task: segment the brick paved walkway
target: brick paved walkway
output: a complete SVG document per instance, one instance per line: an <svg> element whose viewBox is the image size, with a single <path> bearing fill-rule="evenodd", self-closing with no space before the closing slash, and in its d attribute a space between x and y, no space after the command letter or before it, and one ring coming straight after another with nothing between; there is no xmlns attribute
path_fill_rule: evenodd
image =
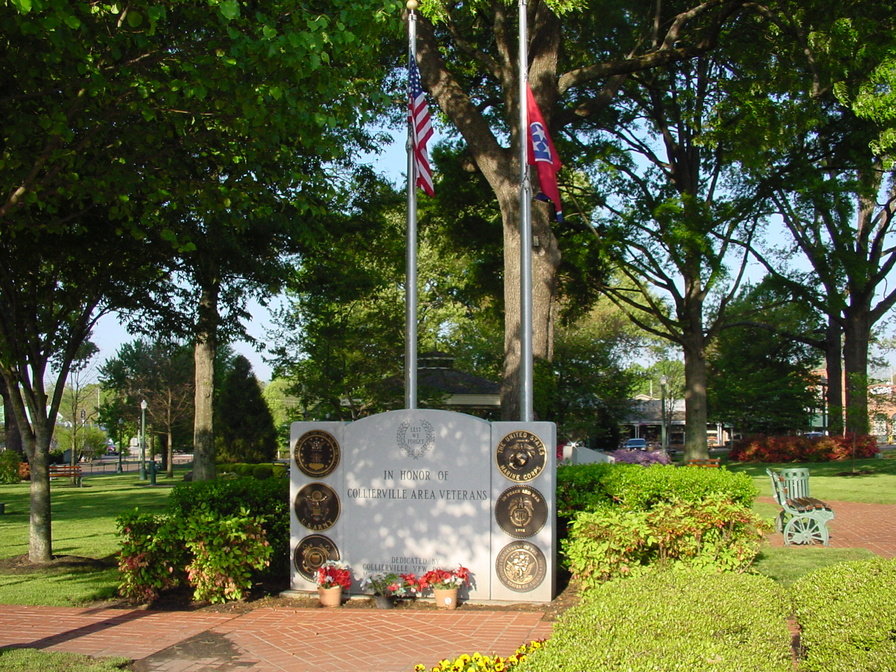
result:
<svg viewBox="0 0 896 672"><path fill-rule="evenodd" d="M0 647L25 647L75 652L98 656L118 655L134 659L136 672L411 672L417 662L432 666L441 659L478 651L488 654L508 655L528 640L546 638L552 628L539 611L492 611L461 608L452 612L408 610L262 608L239 615L199 611L167 612L140 610L0 606ZM836 515L830 524L832 548L863 547L887 557L896 557L896 506L829 501ZM781 534L770 535L771 545L784 545Z"/></svg>
<svg viewBox="0 0 896 672"><path fill-rule="evenodd" d="M463 610L439 612L418 610L316 609L261 608L241 615L200 612L157 612L140 610L59 608L51 607L0 606L0 647L25 647L73 652L99 656L124 656L136 660L135 669L139 672L279 672L359 672L411 672L416 662L434 666L440 659L478 651L487 654L508 655L525 642L550 636L551 624L542 620L542 612Z"/></svg>

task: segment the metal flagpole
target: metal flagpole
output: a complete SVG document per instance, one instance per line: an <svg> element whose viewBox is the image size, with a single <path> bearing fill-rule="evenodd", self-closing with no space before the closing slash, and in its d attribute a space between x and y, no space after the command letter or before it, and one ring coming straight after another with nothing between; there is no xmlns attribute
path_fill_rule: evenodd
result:
<svg viewBox="0 0 896 672"><path fill-rule="evenodd" d="M527 23L527 0L519 0L519 98L520 158L520 357L521 421L530 423L533 419L533 358L532 335L532 238L531 215L531 185L528 163L528 142L529 137L527 99L528 74Z"/></svg>
<svg viewBox="0 0 896 672"><path fill-rule="evenodd" d="M407 157L407 228L406 251L406 337L405 360L405 405L407 409L417 409L417 343L417 213L416 190L416 169L414 155L414 123L413 116L409 110L408 118ZM408 0L407 7L409 11L408 22L409 60L416 60L416 0Z"/></svg>

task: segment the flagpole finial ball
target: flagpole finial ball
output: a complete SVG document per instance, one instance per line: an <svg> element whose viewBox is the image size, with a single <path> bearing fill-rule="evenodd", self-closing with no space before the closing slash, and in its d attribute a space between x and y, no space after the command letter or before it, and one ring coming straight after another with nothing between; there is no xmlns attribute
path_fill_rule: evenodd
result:
<svg viewBox="0 0 896 672"><path fill-rule="evenodd" d="M410 11L414 11L418 8L419 4L416 0L408 0L406 4L407 9Z"/></svg>

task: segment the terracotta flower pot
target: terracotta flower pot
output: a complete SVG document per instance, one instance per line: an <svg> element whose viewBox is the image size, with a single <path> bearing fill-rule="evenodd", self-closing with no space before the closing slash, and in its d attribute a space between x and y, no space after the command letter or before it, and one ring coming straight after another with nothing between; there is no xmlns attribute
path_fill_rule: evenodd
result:
<svg viewBox="0 0 896 672"><path fill-rule="evenodd" d="M434 588L433 591L436 604L438 608L453 610L457 607L458 588Z"/></svg>
<svg viewBox="0 0 896 672"><path fill-rule="evenodd" d="M337 585L329 588L322 587L318 587L319 601L323 607L341 607L343 587Z"/></svg>

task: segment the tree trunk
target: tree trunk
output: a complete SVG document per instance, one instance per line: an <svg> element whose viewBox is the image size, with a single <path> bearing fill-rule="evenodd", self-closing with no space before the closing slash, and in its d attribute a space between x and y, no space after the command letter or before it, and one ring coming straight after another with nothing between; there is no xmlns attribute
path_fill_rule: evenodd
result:
<svg viewBox="0 0 896 672"><path fill-rule="evenodd" d="M825 352L827 379L826 401L827 405L827 430L830 436L842 435L844 431L843 377L842 360L841 328L833 320L829 318L825 339Z"/></svg>
<svg viewBox="0 0 896 672"><path fill-rule="evenodd" d="M215 479L215 449L213 427L214 367L216 351L217 297L217 286L203 289L199 309L199 327L197 331L194 352L195 374L195 395L193 481L210 480Z"/></svg>
<svg viewBox="0 0 896 672"><path fill-rule="evenodd" d="M869 312L865 306L852 304L845 315L844 343L843 348L845 380L845 404L846 408L845 427L846 433L859 434L867 434L869 430L868 405L868 346L870 338L871 326Z"/></svg>
<svg viewBox="0 0 896 672"><path fill-rule="evenodd" d="M707 371L705 355L705 345L702 328L683 334L683 342L685 377L685 441L684 456L685 460L708 458L707 429L707 395L706 391Z"/></svg>
<svg viewBox="0 0 896 672"><path fill-rule="evenodd" d="M4 428L5 446L7 450L11 450L21 455L20 459L24 461L25 455L21 434L18 428L9 395L5 384L0 384L0 395L2 395L4 412Z"/></svg>
<svg viewBox="0 0 896 672"><path fill-rule="evenodd" d="M502 420L517 420L521 418L523 392L521 384L521 278L520 204L518 190L513 184L508 184L499 201L502 213L504 251L505 355L501 393ZM533 236L532 267L532 359L550 361L553 357L554 308L556 297L556 275L560 260L560 252L545 209L539 204L533 204L531 217Z"/></svg>

